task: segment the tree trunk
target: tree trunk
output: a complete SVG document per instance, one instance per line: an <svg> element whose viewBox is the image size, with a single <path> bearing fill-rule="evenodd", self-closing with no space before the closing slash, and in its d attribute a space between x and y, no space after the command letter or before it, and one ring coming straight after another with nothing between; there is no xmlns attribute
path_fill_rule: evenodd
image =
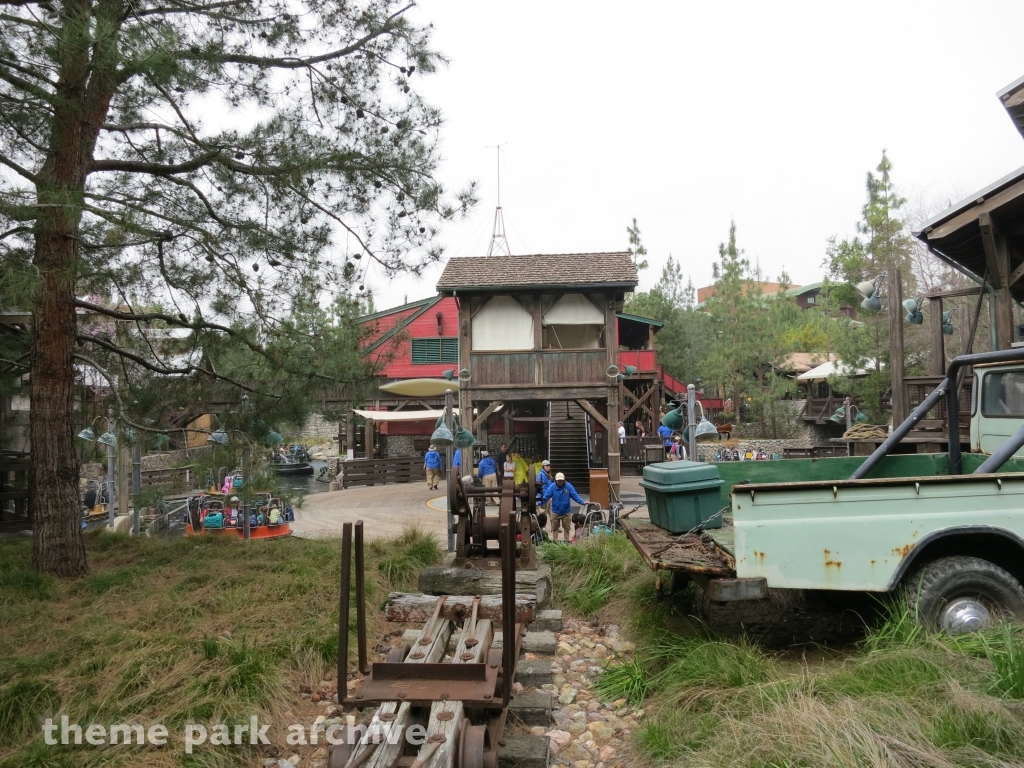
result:
<svg viewBox="0 0 1024 768"><path fill-rule="evenodd" d="M66 577L78 577L88 572L81 522L80 498L78 494L79 466L75 450L73 352L75 347L76 325L73 276L75 240L50 232L37 232L35 263L40 269L42 280L38 293L33 325L33 349L31 361L31 403L30 422L31 444L31 499L33 519L33 565L39 571Z"/></svg>
<svg viewBox="0 0 1024 768"><path fill-rule="evenodd" d="M81 505L78 493L79 465L75 451L73 354L76 346L75 290L79 256L79 235L86 176L97 136L109 104L109 91L93 95L92 103L87 105L89 88L90 10L89 0L70 0L61 7L62 28L59 71L46 160L37 174L36 193L40 209L36 220L34 264L40 275L34 310L31 367L31 499L33 514L33 563L36 570L64 577L80 577L88 572L81 522ZM101 47L112 45L105 40Z"/></svg>

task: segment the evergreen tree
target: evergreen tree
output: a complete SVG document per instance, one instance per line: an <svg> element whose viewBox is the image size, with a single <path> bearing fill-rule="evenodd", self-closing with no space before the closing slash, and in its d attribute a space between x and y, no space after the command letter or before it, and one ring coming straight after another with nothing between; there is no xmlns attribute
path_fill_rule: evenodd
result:
<svg viewBox="0 0 1024 768"><path fill-rule="evenodd" d="M629 239L629 253L638 272L648 268L648 263L646 259L647 251L641 240L641 234L636 217L634 216L632 222L632 226L626 228Z"/></svg>
<svg viewBox="0 0 1024 768"><path fill-rule="evenodd" d="M875 312L858 308L856 322L842 316L839 311L842 306L859 306L860 298L852 286L862 281L874 280L884 293L887 276L892 270L901 270L905 295L913 295L915 291L913 272L911 268L912 242L900 215L906 201L896 191L890 177L892 165L883 149L882 158L874 173L868 172L866 182L867 200L862 209L862 219L857 226L858 236L845 240L829 239L824 265L828 276L826 307L834 320L835 332L832 337L835 351L847 370L868 369L870 373L864 377L839 376L832 384L838 391L860 396L865 400L871 417L881 421L884 396L891 386L887 365L889 356L889 319L887 310Z"/></svg>
<svg viewBox="0 0 1024 768"><path fill-rule="evenodd" d="M321 328L299 329L286 319L319 291L337 295L359 294L370 260L386 275L419 269L440 256L433 239L438 225L472 204L471 189L451 199L434 178L441 115L415 92L417 78L444 63L430 44L430 30L409 21L406 6L383 0L349 2L261 0L214 2L175 0L15 0L6 4L0 27L0 161L7 169L0 186L2 289L33 313L30 339L23 328L4 335L4 358L11 374L27 361L31 372L32 487L35 567L62 576L79 576L88 570L80 529L74 423L75 369L102 353L160 374L202 375L228 381L209 361L227 335L233 348L262 358L277 371L312 382L337 380L324 351L315 353ZM154 327L184 328L191 348L205 353L184 365L171 364L146 340ZM130 326L129 334L82 333L77 317L82 311ZM136 339L147 354L133 353L126 338Z"/></svg>

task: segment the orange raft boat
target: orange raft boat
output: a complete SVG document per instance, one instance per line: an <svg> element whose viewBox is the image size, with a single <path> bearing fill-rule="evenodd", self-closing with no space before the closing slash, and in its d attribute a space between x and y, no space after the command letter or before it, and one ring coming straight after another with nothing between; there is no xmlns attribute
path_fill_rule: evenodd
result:
<svg viewBox="0 0 1024 768"><path fill-rule="evenodd" d="M234 535L241 539L245 536L244 526L240 519L236 525L226 524L215 527L209 527L203 524L207 514L218 512L223 516L224 510L223 501L212 499L208 496L204 496L197 505L190 504L186 522L185 536L224 535ZM275 524L265 523L261 525L251 525L249 529L249 539L273 539L293 535L289 522L282 518L280 522ZM261 510L266 510L267 506L262 506Z"/></svg>

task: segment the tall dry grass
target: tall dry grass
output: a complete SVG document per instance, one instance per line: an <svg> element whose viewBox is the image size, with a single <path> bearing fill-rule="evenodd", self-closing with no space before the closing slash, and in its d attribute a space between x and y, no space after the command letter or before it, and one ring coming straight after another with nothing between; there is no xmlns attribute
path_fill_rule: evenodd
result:
<svg viewBox="0 0 1024 768"><path fill-rule="evenodd" d="M210 768L258 764L262 755L250 747L206 747L186 758L179 744L185 723L248 723L251 714L280 728L301 684L315 684L336 666L340 541L290 539L246 544L224 536L166 541L89 532L87 540L92 574L76 582L62 582L33 573L28 542L0 541L0 768L81 768L131 766L203 766ZM392 589L409 589L418 568L441 561L441 548L433 538L414 529L395 539L368 542L366 559L369 632L372 638L383 634L385 622L379 609ZM56 747L44 745L40 725L43 718L65 715L73 722L164 724L171 730L170 748Z"/></svg>

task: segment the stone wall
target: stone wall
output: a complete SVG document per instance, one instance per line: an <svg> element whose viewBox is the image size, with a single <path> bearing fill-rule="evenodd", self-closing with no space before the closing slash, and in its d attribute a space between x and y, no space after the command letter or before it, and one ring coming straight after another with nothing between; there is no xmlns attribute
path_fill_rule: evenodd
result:
<svg viewBox="0 0 1024 768"><path fill-rule="evenodd" d="M339 421L332 421L324 418L321 414L313 413L307 419L300 429L295 434L295 442L305 443L316 442L324 442L338 437L340 425Z"/></svg>
<svg viewBox="0 0 1024 768"><path fill-rule="evenodd" d="M804 420L801 414L805 404L805 400L784 401L790 404L791 418L779 432L779 437L788 447L808 447L832 445L829 438L840 437L845 429L845 425L837 425L832 423L818 424ZM760 423L737 424L732 437L753 441L754 443L765 442L769 438L762 438L759 434L761 427Z"/></svg>
<svg viewBox="0 0 1024 768"><path fill-rule="evenodd" d="M382 435L384 455L388 457L398 457L419 456L423 454L415 450L414 441L422 439L429 440L430 434L424 435Z"/></svg>

